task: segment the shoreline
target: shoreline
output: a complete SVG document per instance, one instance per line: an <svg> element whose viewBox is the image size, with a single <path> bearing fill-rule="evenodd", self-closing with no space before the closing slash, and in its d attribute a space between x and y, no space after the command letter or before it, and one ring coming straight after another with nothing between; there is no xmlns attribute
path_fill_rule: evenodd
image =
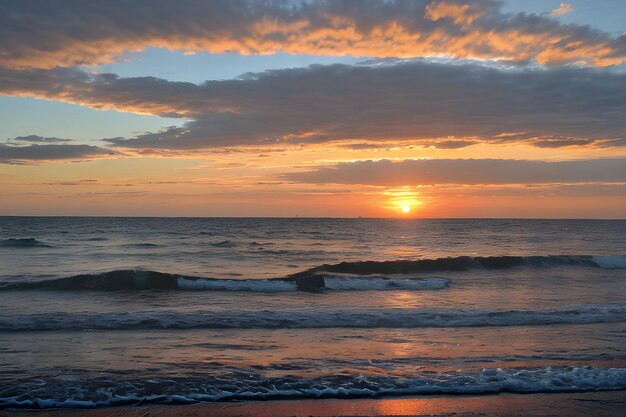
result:
<svg viewBox="0 0 626 417"><path fill-rule="evenodd" d="M626 392L622 390L574 393L524 394L511 394L452 396L391 397L372 399L330 399L200 403L187 405L162 405L89 409L28 410L0 411L0 416L41 417L188 417L215 416L225 417L248 416L269 417L288 416L443 416L468 417L487 416L588 417L620 417L626 407Z"/></svg>

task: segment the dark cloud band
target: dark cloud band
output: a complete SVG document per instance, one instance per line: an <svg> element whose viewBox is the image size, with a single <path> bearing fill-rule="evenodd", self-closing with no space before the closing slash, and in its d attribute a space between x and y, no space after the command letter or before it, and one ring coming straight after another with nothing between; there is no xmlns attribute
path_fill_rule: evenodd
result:
<svg viewBox="0 0 626 417"><path fill-rule="evenodd" d="M390 65L362 66L335 65L270 71L235 80L212 81L201 84L168 81L151 77L121 78L111 74L93 75L74 69L16 71L0 68L0 94L32 96L71 102L88 106L164 116L185 117L192 120L182 126L129 138L113 138L108 141L120 147L135 148L190 149L245 145L264 145L292 143L317 143L348 140L385 141L414 140L432 144L434 139L444 147L460 147L481 142L504 143L522 142L545 148L569 146L623 146L626 138L626 75L599 69L569 68L501 70L472 64L437 64L420 61L413 61Z"/></svg>
<svg viewBox="0 0 626 417"><path fill-rule="evenodd" d="M284 179L298 182L318 184L353 184L383 186L387 187L448 184L477 185L518 184L572 184L595 183L626 183L626 158L602 159L551 162L528 160L472 159L407 160L396 162L385 160L342 163L328 167L320 167L311 171L283 174Z"/></svg>
<svg viewBox="0 0 626 417"><path fill-rule="evenodd" d="M81 160L93 158L106 155L115 155L115 151L104 149L96 146L80 144L48 144L44 145L38 144L33 144L25 146L12 146L4 144L0 144L0 163L24 163L40 161L69 160Z"/></svg>

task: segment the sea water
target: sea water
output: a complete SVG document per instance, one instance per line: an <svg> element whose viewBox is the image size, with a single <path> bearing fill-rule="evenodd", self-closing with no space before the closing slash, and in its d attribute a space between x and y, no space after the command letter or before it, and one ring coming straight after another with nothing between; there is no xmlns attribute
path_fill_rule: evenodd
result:
<svg viewBox="0 0 626 417"><path fill-rule="evenodd" d="M609 390L626 390L626 221L574 220L287 219L217 218L126 218L0 217L0 408L82 407L259 399L345 398L393 395L525 393Z"/></svg>

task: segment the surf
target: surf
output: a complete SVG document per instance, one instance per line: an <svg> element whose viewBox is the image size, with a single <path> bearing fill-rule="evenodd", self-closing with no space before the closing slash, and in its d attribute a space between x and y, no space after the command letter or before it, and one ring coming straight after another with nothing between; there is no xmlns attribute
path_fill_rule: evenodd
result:
<svg viewBox="0 0 626 417"><path fill-rule="evenodd" d="M534 326L565 324L626 323L626 303L613 303L577 305L554 309L524 310L451 309L441 308L431 308L339 309L327 311L290 310L238 311L185 313L172 311L109 312L105 313L74 313L58 312L42 314L0 315L0 332L74 330L123 330L178 329L313 329L336 328L422 328L469 327Z"/></svg>
<svg viewBox="0 0 626 417"><path fill-rule="evenodd" d="M516 268L531 268L576 267L610 269L626 269L626 256L599 256L581 255L577 256L553 255L551 256L506 256L472 257L467 256L429 259L385 261L362 261L320 265L285 277L260 279L231 279L191 276L148 270L121 270L34 281L8 282L0 285L0 291L16 290L99 291L177 290L196 291L216 291L289 292L294 291L317 292L328 290L347 291L388 290L438 290L447 288L451 283L451 279L444 277L423 276L429 273L462 272L479 269L488 270L504 270Z"/></svg>
<svg viewBox="0 0 626 417"><path fill-rule="evenodd" d="M16 409L83 408L144 404L185 404L201 402L323 398L359 398L425 394L470 395L485 395L501 393L537 393L578 392L626 389L626 368L612 368L555 366L549 367L504 369L498 368L487 368L474 371L465 370L422 373L417 369L413 376L399 377L364 375L330 375L322 378L266 377L247 369L238 370L245 378L238 384L233 384L228 379L210 376L156 378L135 380L86 380L76 379L65 381L58 379L38 380L48 387L46 394L36 396L21 392L29 392L32 387L28 382L12 387L16 395L0 398L0 408Z"/></svg>

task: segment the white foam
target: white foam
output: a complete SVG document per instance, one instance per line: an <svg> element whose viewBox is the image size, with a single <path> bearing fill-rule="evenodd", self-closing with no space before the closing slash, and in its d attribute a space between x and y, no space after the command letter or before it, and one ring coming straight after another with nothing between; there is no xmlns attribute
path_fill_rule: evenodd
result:
<svg viewBox="0 0 626 417"><path fill-rule="evenodd" d="M626 255L617 255L615 256L593 256L592 258L594 262L603 268L610 269L622 269L626 268Z"/></svg>
<svg viewBox="0 0 626 417"><path fill-rule="evenodd" d="M178 278L177 284L179 289L186 290L203 290L226 291L240 291L263 292L271 293L297 291L297 288L294 282L279 280L268 280L264 279L254 280L232 280L218 279L214 280Z"/></svg>
<svg viewBox="0 0 626 417"><path fill-rule="evenodd" d="M413 375L399 378L364 375L329 377L318 379L271 378L251 375L237 384L209 377L205 379L197 378L191 380L179 379L180 387L176 389L170 385L167 393L152 391L160 384L146 384L142 381L117 382L119 391L133 390L125 394L112 393L111 387L116 388L114 381L106 380L106 390L90 382L91 388L83 389L75 384L52 387L47 394L40 391L37 398L0 398L0 408L48 408L112 406L129 402L146 403L191 403L201 401L212 401L294 399L317 397L330 398L346 398L375 397L389 395L438 394L489 394L506 392L517 393L536 393L569 392L626 389L626 368L562 367L521 368L486 368L475 371L454 371L422 374L417 369Z"/></svg>
<svg viewBox="0 0 626 417"><path fill-rule="evenodd" d="M445 289L449 284L450 280L446 278L439 278L435 277L418 279L377 277L329 276L324 276L325 289L339 291L395 290L399 289L414 290L432 290ZM186 290L240 291L261 292L272 293L298 291L295 281L259 279L238 280L218 279L211 280L207 279L198 279L178 278L177 283L179 289Z"/></svg>
<svg viewBox="0 0 626 417"><path fill-rule="evenodd" d="M435 277L429 278L415 279L399 278L401 279L381 278L372 278L334 277L324 276L326 289L337 290L352 290L356 291L363 290L392 290L397 289L420 290L433 290L444 289L448 287L450 280L445 278L439 278Z"/></svg>

